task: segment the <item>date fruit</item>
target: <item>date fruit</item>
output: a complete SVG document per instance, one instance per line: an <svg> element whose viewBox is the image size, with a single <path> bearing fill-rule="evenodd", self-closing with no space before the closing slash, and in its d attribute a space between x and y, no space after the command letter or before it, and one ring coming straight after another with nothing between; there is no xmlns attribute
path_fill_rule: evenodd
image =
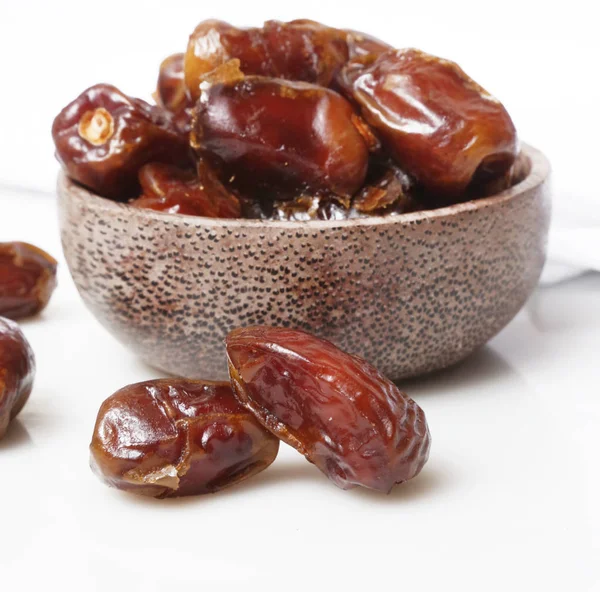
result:
<svg viewBox="0 0 600 592"><path fill-rule="evenodd" d="M223 21L211 19L202 22L196 27L189 39L184 61L184 74L186 86L193 100L197 100L200 95L200 84L205 75L216 68L233 59L238 59L244 73L252 74L273 75L260 32L259 28L240 29Z"/></svg>
<svg viewBox="0 0 600 592"><path fill-rule="evenodd" d="M396 166L387 163L383 164L378 163L373 165L369 175L372 179L368 178L365 185L352 200L352 208L361 214L376 215L383 215L391 213L399 214L406 213L419 209L419 205L412 195L413 188L412 183L408 176Z"/></svg>
<svg viewBox="0 0 600 592"><path fill-rule="evenodd" d="M376 56L393 49L390 45L374 37L359 31L350 30L346 30L347 38L348 53L349 59L362 58L366 56Z"/></svg>
<svg viewBox="0 0 600 592"><path fill-rule="evenodd" d="M387 51L368 64L360 60L350 61L337 79L347 95L358 105L365 120L372 126L385 148L403 170L417 180L431 195L451 200L463 193L479 169L485 169L490 176L502 176L512 165L517 154L518 143L514 125L503 105L467 76L458 65L414 49Z"/></svg>
<svg viewBox="0 0 600 592"><path fill-rule="evenodd" d="M188 94L184 79L184 54L178 53L168 57L160 64L159 75L157 83L156 98L158 104L169 111L175 113L187 107L191 106L191 99Z"/></svg>
<svg viewBox="0 0 600 592"><path fill-rule="evenodd" d="M525 179L531 169L531 163L528 157L520 152L511 168L503 176L494 176L490 177L489 173L480 169L475 176L467 190L465 199L477 199L496 195L516 185Z"/></svg>
<svg viewBox="0 0 600 592"><path fill-rule="evenodd" d="M32 390L35 373L35 360L33 352L28 342L17 324L10 320L0 317L0 439L4 436L10 422L21 411L28 399Z"/></svg>
<svg viewBox="0 0 600 592"><path fill-rule="evenodd" d="M88 89L61 111L54 121L52 131L57 158L70 177L102 196L122 201L136 195L139 189L137 175L139 168L147 162L156 161L183 166L191 164L188 138L175 123L169 113L159 107L150 105L139 99L131 98L112 86L101 83Z"/></svg>
<svg viewBox="0 0 600 592"><path fill-rule="evenodd" d="M178 53L168 57L162 62L160 66L156 92L154 96L158 105L173 114L173 119L176 125L185 133L190 132L192 110L194 103L187 89L184 79L184 54Z"/></svg>
<svg viewBox="0 0 600 592"><path fill-rule="evenodd" d="M195 101L200 95L199 84L206 73L232 59L240 59L243 74L274 77L307 82L328 86L348 58L348 52L344 32L309 20L299 20L286 23L275 21L267 21L262 28L240 29L222 21L208 20L200 23L190 37L184 61L185 82L191 96Z"/></svg>
<svg viewBox="0 0 600 592"><path fill-rule="evenodd" d="M272 20L265 22L263 28L263 38L274 69L273 76L290 80L302 81L328 87L338 72L348 59L348 50L345 32L308 19L298 19L288 23Z"/></svg>
<svg viewBox="0 0 600 592"><path fill-rule="evenodd" d="M256 415L266 428L302 453L338 486L346 489L359 485L388 493L393 486L417 475L427 460L430 446L430 436L424 414L417 404L363 359L344 352L329 342L301 331L263 326L236 329L227 336L226 345L231 381L238 399Z"/></svg>
<svg viewBox="0 0 600 592"><path fill-rule="evenodd" d="M104 402L99 411L90 448L92 468L101 479L110 486L140 494L161 498L182 496L216 492L262 471L272 463L278 453L279 441L261 426L252 414L237 402L228 383L169 378L132 384L119 390Z"/></svg>
<svg viewBox="0 0 600 592"><path fill-rule="evenodd" d="M360 119L342 96L328 89L302 82L294 82L255 76L247 76L229 83L203 84L202 94L196 108L192 140L194 148L217 155L223 162L227 171L241 186L244 193L252 189L259 194L277 189L290 197L312 191L325 191L341 197L350 197L361 187L366 175L368 163L368 147L358 124Z"/></svg>
<svg viewBox="0 0 600 592"><path fill-rule="evenodd" d="M241 214L241 208L239 200L234 194L226 189L208 163L200 159L195 172L160 163L150 163L143 166L139 173L139 181L142 188L142 195L129 203L135 207L146 208L165 212L199 216L225 218L239 218Z"/></svg>
<svg viewBox="0 0 600 592"><path fill-rule="evenodd" d="M56 260L44 251L30 244L19 242L0 243L0 315L12 319L19 319L35 315L46 307L56 286L56 280L57 264Z"/></svg>

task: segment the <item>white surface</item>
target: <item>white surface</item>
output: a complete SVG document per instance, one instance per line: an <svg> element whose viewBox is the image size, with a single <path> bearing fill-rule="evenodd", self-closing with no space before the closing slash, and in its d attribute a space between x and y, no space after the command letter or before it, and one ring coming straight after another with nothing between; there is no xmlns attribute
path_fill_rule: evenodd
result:
<svg viewBox="0 0 600 592"><path fill-rule="evenodd" d="M460 590L464 591L549 590L577 592L600 590L600 525L598 464L600 404L598 352L600 347L600 275L589 275L569 283L539 290L523 312L488 347L454 369L403 385L427 413L433 439L431 459L419 477L384 496L366 491L340 491L294 451L284 445L272 468L244 484L212 496L159 501L107 489L88 469L88 445L98 408L103 399L125 384L158 376L156 371L140 363L101 328L83 306L60 257L59 288L43 316L22 325L38 357L38 374L31 400L0 445L1 482L0 590L122 591L199 590L216 583L220 589L294 590L306 585L311 590ZM32 241L55 254L60 254L53 199L6 193L0 196L0 237Z"/></svg>

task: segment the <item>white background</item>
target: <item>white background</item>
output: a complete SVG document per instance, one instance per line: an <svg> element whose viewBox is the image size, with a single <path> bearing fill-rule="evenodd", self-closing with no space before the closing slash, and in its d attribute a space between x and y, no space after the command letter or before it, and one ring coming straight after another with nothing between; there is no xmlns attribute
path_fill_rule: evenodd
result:
<svg viewBox="0 0 600 592"><path fill-rule="evenodd" d="M105 488L87 468L87 448L99 403L123 384L156 376L157 372L138 362L102 329L80 303L61 258L60 287L43 317L23 324L37 354L39 370L31 401L0 446L0 590L169 590L240 586L252 590L309 589L492 590L566 590L576 592L600 589L599 424L600 275L593 275L539 290L519 317L482 352L455 369L404 385L427 412L433 438L432 457L420 477L385 496L360 491L340 492L292 450L284 446L274 466L254 480L218 495L175 501L144 500ZM0 240L29 240L59 256L60 250L52 195L56 171L49 131L54 115L84 88L99 81L112 82L126 92L147 98L153 89L159 62L168 54L185 49L186 38L198 21L215 16L239 25L254 25L268 18L313 18L337 26L362 29L398 46L415 46L454 60L507 105L523 139L546 151L554 166L555 224L568 225L600 218L598 192L599 23L589 2L471 2L226 2L13 2L2 0L0 16Z"/></svg>

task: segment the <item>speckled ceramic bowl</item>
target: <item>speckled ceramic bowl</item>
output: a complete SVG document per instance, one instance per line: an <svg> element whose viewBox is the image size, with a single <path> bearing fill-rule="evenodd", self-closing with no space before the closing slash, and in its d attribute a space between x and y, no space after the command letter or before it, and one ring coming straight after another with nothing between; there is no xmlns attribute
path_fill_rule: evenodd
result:
<svg viewBox="0 0 600 592"><path fill-rule="evenodd" d="M160 213L115 203L88 192L61 175L58 181L60 220L64 252L74 280L86 305L107 329L148 363L169 373L220 380L227 375L222 339L232 327L263 324L297 327L330 339L346 350L364 356L392 379L416 375L454 364L485 343L515 316L535 287L543 266L550 213L548 185L549 165L543 154L525 145L524 150L531 161L531 171L523 182L497 196L440 209L397 216L341 221L296 222L212 219Z"/></svg>

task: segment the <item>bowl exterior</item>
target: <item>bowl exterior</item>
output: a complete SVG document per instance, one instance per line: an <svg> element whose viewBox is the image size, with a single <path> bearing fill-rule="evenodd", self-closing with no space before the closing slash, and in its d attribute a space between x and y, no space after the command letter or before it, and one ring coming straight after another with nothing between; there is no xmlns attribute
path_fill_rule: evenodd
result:
<svg viewBox="0 0 600 592"><path fill-rule="evenodd" d="M550 212L547 161L533 150L534 169L524 183L499 196L439 210L384 219L302 223L215 220L150 212L98 198L61 175L58 184L60 224L64 251L72 276L84 301L100 322L119 340L153 366L172 374L218 380L227 377L223 340L228 331L239 326L262 324L300 328L333 341L345 350L366 358L392 379L418 375L454 364L488 341L514 317L536 286L544 263Z"/></svg>

